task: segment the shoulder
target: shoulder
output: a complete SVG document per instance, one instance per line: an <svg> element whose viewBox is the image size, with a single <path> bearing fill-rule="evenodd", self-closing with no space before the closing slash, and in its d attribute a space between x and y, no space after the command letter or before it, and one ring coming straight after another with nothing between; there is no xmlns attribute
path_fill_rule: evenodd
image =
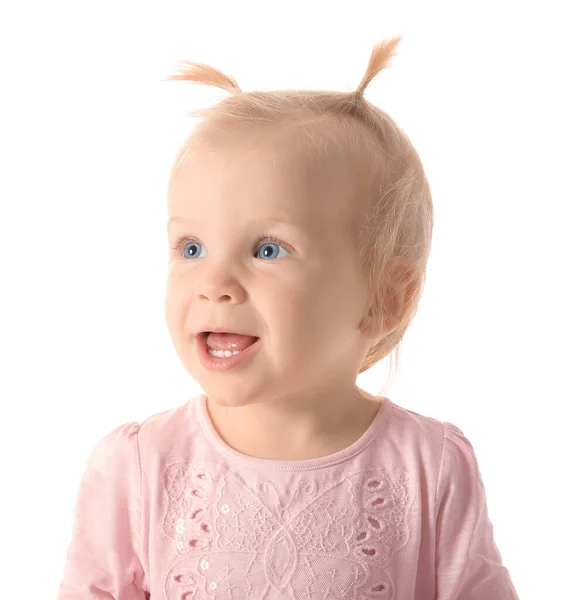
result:
<svg viewBox="0 0 580 600"><path fill-rule="evenodd" d="M389 423L392 428L401 428L407 435L411 435L421 441L438 445L443 449L443 447L446 441L459 446L465 446L472 449L472 445L461 429L453 423L445 421L418 413L388 400L390 404Z"/></svg>
<svg viewBox="0 0 580 600"><path fill-rule="evenodd" d="M446 432L446 427L448 424L438 419L422 414L401 406L388 399L390 407L387 423L390 436L396 436L402 441L415 445L421 446L428 445L437 453L437 449L441 450Z"/></svg>
<svg viewBox="0 0 580 600"><path fill-rule="evenodd" d="M146 418L140 425L140 439L144 444L161 443L165 440L175 442L179 439L190 434L191 430L195 428L197 422L196 419L195 404L196 396L177 406L152 415Z"/></svg>
<svg viewBox="0 0 580 600"><path fill-rule="evenodd" d="M174 442L181 436L191 429L192 422L195 418L192 399L173 408L148 416L144 420L127 422L116 426L105 433L95 446L94 451L101 453L119 453L136 451L153 446L158 447L162 446L164 442Z"/></svg>
<svg viewBox="0 0 580 600"><path fill-rule="evenodd" d="M441 455L437 492L439 498L446 489L460 486L465 489L470 488L482 493L484 486L478 462L472 442L459 427L452 423L443 422L443 444Z"/></svg>
<svg viewBox="0 0 580 600"><path fill-rule="evenodd" d="M401 456L414 465L421 465L420 469L425 469L425 474L433 483L435 505L439 505L441 498L455 490L469 490L473 493L481 494L483 483L473 444L463 430L453 423L426 416L394 404L390 412L388 432Z"/></svg>
<svg viewBox="0 0 580 600"><path fill-rule="evenodd" d="M432 471L436 472L439 482L454 473L471 474L480 477L474 450L472 443L462 430L456 424L421 414L392 402L387 423L387 430L388 436L404 454L429 464Z"/></svg>

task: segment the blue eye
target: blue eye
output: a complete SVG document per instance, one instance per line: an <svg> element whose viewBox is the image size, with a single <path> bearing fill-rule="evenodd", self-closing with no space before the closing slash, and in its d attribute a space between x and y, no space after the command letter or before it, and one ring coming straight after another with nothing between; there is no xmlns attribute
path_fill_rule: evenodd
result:
<svg viewBox="0 0 580 600"><path fill-rule="evenodd" d="M278 238L271 236L264 238L260 236L258 241L262 242L256 249L254 253L262 247L266 248L263 258L270 259L279 257L279 250L275 250L277 246L290 257L291 255L284 247L284 245ZM179 252L181 258L189 259L194 258L199 258L199 253L194 246L202 246L198 242L184 236L181 236L173 247L174 250Z"/></svg>
<svg viewBox="0 0 580 600"><path fill-rule="evenodd" d="M272 238L267 239L262 242L258 248L258 253L260 248L265 247L267 250L267 255L263 256L266 258L272 258L272 249L277 254L273 257L278 258L279 250L277 253L275 249L276 246L284 252L290 257L290 254L283 246L280 242Z"/></svg>

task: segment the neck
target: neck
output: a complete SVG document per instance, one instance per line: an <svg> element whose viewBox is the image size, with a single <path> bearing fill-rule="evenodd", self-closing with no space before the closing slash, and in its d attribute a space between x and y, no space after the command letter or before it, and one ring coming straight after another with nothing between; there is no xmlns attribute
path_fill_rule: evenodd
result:
<svg viewBox="0 0 580 600"><path fill-rule="evenodd" d="M208 396L207 409L213 426L224 442L237 451L250 456L273 460L305 460L335 453L351 445L363 435L370 425L378 412L381 401L356 387L349 393L291 399L286 398L237 406L230 406L211 401Z"/></svg>

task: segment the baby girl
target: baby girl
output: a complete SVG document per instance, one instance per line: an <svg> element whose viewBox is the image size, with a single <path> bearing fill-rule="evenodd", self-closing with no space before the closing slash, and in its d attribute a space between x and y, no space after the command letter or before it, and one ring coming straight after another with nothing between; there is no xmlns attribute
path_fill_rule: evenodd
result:
<svg viewBox="0 0 580 600"><path fill-rule="evenodd" d="M217 86L230 92L223 101L192 114L200 118L175 159L168 185L168 237L170 249L165 319L181 364L204 391L183 404L139 422L126 423L109 432L93 449L82 478L58 600L336 600L517 600L517 595L494 540L484 487L472 445L457 426L404 409L386 397L369 394L356 385L357 376L388 356L397 360L403 338L416 314L424 285L433 229L433 208L429 185L416 149L390 116L364 98L366 86L391 60L401 38L376 43L360 85L352 92L299 90L243 92L234 79L207 65L188 62L173 79Z"/></svg>

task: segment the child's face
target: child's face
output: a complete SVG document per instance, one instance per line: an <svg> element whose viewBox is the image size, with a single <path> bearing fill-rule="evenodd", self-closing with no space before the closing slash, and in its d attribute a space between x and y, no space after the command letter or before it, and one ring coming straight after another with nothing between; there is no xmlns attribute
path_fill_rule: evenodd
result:
<svg viewBox="0 0 580 600"><path fill-rule="evenodd" d="M236 405L265 401L274 397L289 399L314 394L354 391L357 373L372 340L361 335L358 326L367 308L366 284L360 271L351 211L356 191L354 175L346 159L306 160L291 145L292 139L273 141L262 138L242 141L237 148L230 148L220 160L199 151L194 160L172 183L168 197L170 261L166 301L166 315L169 331L181 362L208 396L223 404ZM195 336L204 325L252 334L261 338L259 351L237 367L223 372L206 370L198 359ZM261 240L275 235L283 245ZM177 250L172 248L182 235L186 238Z"/></svg>

